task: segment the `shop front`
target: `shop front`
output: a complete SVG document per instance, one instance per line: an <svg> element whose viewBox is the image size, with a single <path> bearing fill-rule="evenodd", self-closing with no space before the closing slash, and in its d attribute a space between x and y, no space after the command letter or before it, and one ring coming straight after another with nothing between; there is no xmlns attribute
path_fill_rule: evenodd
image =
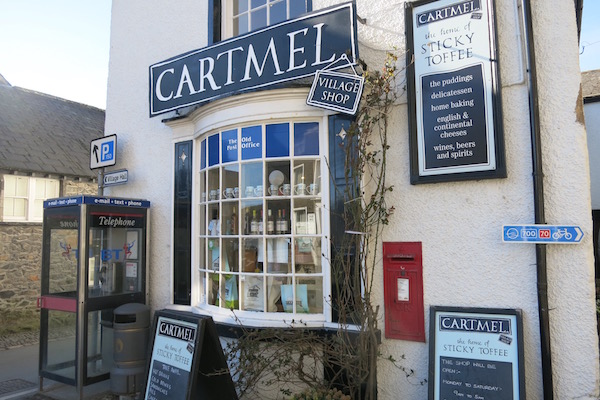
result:
<svg viewBox="0 0 600 400"><path fill-rule="evenodd" d="M340 322L336 301L341 280L333 271L334 259L345 251L375 255L368 294L376 310L381 356L373 370L380 399L481 396L495 399L491 386L513 391L513 398L542 398L554 389L558 398L597 397L598 355L594 309L591 241L585 158L560 158L565 154L586 154L577 134L584 129L553 97L559 87L565 104L577 100L577 67L571 64L566 74L549 64L537 65L542 80L536 96L547 108L542 109L548 223L578 225L585 236L571 247L548 243L548 298L551 311L549 329L541 328L536 245L503 242L501 227L534 223L534 195L531 158L535 112L529 102L529 66L523 57L526 24L534 20L536 44L552 39L560 49L576 48L569 26L549 27L541 22L572 12L563 2L553 1L551 7L533 7L533 19L527 18L523 2L469 1L366 2L212 1L207 5L191 1L170 8L160 3L114 4L106 134L119 134L120 159L115 167L130 170L129 184L106 189L111 195L143 197L153 200L152 245L148 247L149 272L148 291L153 310L167 309L214 320L224 346L238 333L251 328L275 328L282 332L304 327L329 334L362 327ZM346 160L349 141L346 133L355 117L344 108L315 106L314 99L344 102L352 96L330 94L338 87L354 93L356 75L385 70L388 50L397 55L395 85L388 88L397 94L387 115L386 203L395 210L386 222L375 249L339 247L343 237L366 235L353 229L347 213L351 200L369 204L372 182L362 181L355 189L356 197L348 197L342 186L353 173ZM441 364L447 363L484 381L502 377L501 385L466 381ZM546 331L553 337L551 371L543 358ZM550 57L548 48L541 49L538 58ZM477 383L477 393L461 389ZM311 88L320 75L321 91ZM560 377L548 388L548 376ZM572 326L582 327L574 338ZM141 15L133 22L125 16ZM376 142L368 150L380 151ZM299 3L299 14L290 12Z"/></svg>

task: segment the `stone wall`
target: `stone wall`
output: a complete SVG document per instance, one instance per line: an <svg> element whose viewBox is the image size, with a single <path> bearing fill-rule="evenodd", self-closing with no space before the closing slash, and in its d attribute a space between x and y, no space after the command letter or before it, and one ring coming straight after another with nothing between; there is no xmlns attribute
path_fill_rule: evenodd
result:
<svg viewBox="0 0 600 400"><path fill-rule="evenodd" d="M42 223L0 223L0 310L35 310L37 297L40 293L42 233Z"/></svg>
<svg viewBox="0 0 600 400"><path fill-rule="evenodd" d="M36 223L0 222L0 311L34 311L37 306L37 298L41 292L42 223ZM90 182L68 180L63 181L62 191L64 197L79 194L93 195L97 193L97 183Z"/></svg>

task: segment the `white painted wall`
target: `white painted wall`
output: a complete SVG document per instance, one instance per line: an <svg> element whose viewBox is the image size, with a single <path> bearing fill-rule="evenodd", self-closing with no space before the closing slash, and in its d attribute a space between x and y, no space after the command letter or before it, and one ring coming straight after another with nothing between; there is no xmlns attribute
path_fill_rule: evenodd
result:
<svg viewBox="0 0 600 400"><path fill-rule="evenodd" d="M397 207L384 241L419 241L423 242L424 294L427 333L429 305L517 308L523 311L526 384L527 398L542 399L542 381L537 300L535 247L527 244L502 244L502 224L528 224L534 222L532 171L527 88L522 61L522 41L516 16L519 11L513 0L496 1L506 156L508 177L503 179L410 186L407 105L399 103L391 121L391 159L388 177L395 187L388 202ZM594 399L599 396L598 345L595 315L590 186L585 128L577 112L579 88L578 50L573 2L558 0L532 0L538 68L544 171L546 217L548 224L573 224L581 227L586 235L580 245L548 245L548 267L550 316L555 394L556 399ZM151 201L150 286L152 308L163 308L172 300L172 211L173 139L190 134L184 130L175 132L160 120L174 114L148 118L148 68L151 64L206 45L207 1L162 2L157 0L113 1L113 12L106 124L106 134L118 134L118 161L115 169L128 168L130 183L105 191L111 195L144 198ZM367 26L359 25L360 55L371 67L379 66L385 49L404 49L404 3L381 0L357 0L358 15L367 20ZM383 339L383 352L398 359L404 354L403 366L414 371L412 378L382 361L378 369L380 399L425 399L428 386L418 383L428 377L428 344ZM315 10L341 1L313 0ZM383 305L382 284L376 286L378 302ZM381 268L375 278L382 283Z"/></svg>

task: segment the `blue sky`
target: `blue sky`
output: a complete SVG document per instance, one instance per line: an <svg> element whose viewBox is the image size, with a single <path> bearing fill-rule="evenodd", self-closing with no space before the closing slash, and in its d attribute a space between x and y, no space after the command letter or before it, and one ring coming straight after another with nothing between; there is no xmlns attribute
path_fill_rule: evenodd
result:
<svg viewBox="0 0 600 400"><path fill-rule="evenodd" d="M0 72L10 84L105 109L108 68L111 0L0 0Z"/></svg>
<svg viewBox="0 0 600 400"><path fill-rule="evenodd" d="M108 68L111 0L0 0L0 73L13 85L98 107L105 109ZM581 70L600 69L600 0L584 0L584 13L581 39L580 56Z"/></svg>

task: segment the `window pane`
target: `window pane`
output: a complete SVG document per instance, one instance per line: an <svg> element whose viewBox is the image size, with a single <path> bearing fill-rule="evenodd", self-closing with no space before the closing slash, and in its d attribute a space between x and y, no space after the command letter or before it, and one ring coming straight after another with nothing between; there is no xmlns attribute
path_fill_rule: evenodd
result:
<svg viewBox="0 0 600 400"><path fill-rule="evenodd" d="M242 299L241 309L255 311L264 311L264 291L263 276L247 276L242 278L242 288L241 293L243 294Z"/></svg>
<svg viewBox="0 0 600 400"><path fill-rule="evenodd" d="M239 14L247 11L248 9L248 0L234 0L233 3L233 11L234 15L238 15Z"/></svg>
<svg viewBox="0 0 600 400"><path fill-rule="evenodd" d="M208 139L208 154L209 166L211 166L215 165L219 163L219 136L220 135L216 134L211 136Z"/></svg>
<svg viewBox="0 0 600 400"><path fill-rule="evenodd" d="M262 239L254 238L244 238L242 241L242 247L243 251L242 256L242 271L248 273L259 273L263 271L263 266L264 254L262 243L263 243Z"/></svg>
<svg viewBox="0 0 600 400"><path fill-rule="evenodd" d="M57 180L52 180L49 189L47 186L47 190L46 197L44 200L50 198L54 198L59 196L60 194L60 182Z"/></svg>
<svg viewBox="0 0 600 400"><path fill-rule="evenodd" d="M289 124L286 123L282 124L274 124L266 126L266 157L282 157L289 156Z"/></svg>
<svg viewBox="0 0 600 400"><path fill-rule="evenodd" d="M299 277L297 280L298 283L297 288L297 312L319 313L323 313L323 285L321 277L316 276L314 277ZM298 305L306 304L307 308L306 311ZM306 287L306 295L303 287Z"/></svg>
<svg viewBox="0 0 600 400"><path fill-rule="evenodd" d="M17 217L26 217L27 204L27 200L18 198L14 199L13 206L13 212L12 216Z"/></svg>
<svg viewBox="0 0 600 400"><path fill-rule="evenodd" d="M16 177L7 175L4 175L4 190L5 196L12 197L14 197L16 193Z"/></svg>
<svg viewBox="0 0 600 400"><path fill-rule="evenodd" d="M287 19L286 0L281 0L279 1L271 2L270 5L269 25L272 25Z"/></svg>
<svg viewBox="0 0 600 400"><path fill-rule="evenodd" d="M222 162L224 163L236 161L238 160L237 131L236 129L224 132L221 134L222 146Z"/></svg>
<svg viewBox="0 0 600 400"><path fill-rule="evenodd" d="M233 35L236 36L246 33L249 31L248 22L248 14L243 14L238 17L234 18Z"/></svg>
<svg viewBox="0 0 600 400"><path fill-rule="evenodd" d="M239 309L239 294L238 290L239 286L238 277L237 275L224 275L221 280L222 284L221 293L223 293L223 301L222 303L223 307L230 309Z"/></svg>
<svg viewBox="0 0 600 400"><path fill-rule="evenodd" d="M268 307L267 311L272 312L284 312L284 308L282 302L281 293L281 289L282 285L289 285L291 282L291 278L285 277L281 277L277 276L275 277L268 277L267 295L268 301L267 307Z"/></svg>
<svg viewBox="0 0 600 400"><path fill-rule="evenodd" d="M35 200L34 201L34 207L33 214L32 218L36 220L41 220L43 217L43 199L37 199Z"/></svg>
<svg viewBox="0 0 600 400"><path fill-rule="evenodd" d="M219 275L215 273L208 273L208 287L207 300L208 304L213 305L219 305Z"/></svg>
<svg viewBox="0 0 600 400"><path fill-rule="evenodd" d="M246 160L260 158L262 157L262 126L254 126L250 127L242 128L241 141L242 160Z"/></svg>
<svg viewBox="0 0 600 400"><path fill-rule="evenodd" d="M44 199L46 195L46 185L49 181L42 179L34 179L35 183L34 185L35 187L35 199Z"/></svg>
<svg viewBox="0 0 600 400"><path fill-rule="evenodd" d="M18 197L26 197L28 196L28 192L29 178L23 177L17 177L16 180L16 191L15 195Z"/></svg>
<svg viewBox="0 0 600 400"><path fill-rule="evenodd" d="M267 20L267 8L265 7L251 12L251 30L255 30L259 28L264 27L268 25Z"/></svg>
<svg viewBox="0 0 600 400"><path fill-rule="evenodd" d="M223 263L223 270L226 272L239 272L239 239L223 238L223 251L222 255Z"/></svg>
<svg viewBox="0 0 600 400"><path fill-rule="evenodd" d="M201 143L201 156L200 167L201 169L205 169L206 167L206 140L203 140Z"/></svg>
<svg viewBox="0 0 600 400"><path fill-rule="evenodd" d="M321 239L313 237L303 237L294 239L295 272L303 274L321 273L322 270L321 265Z"/></svg>
<svg viewBox="0 0 600 400"><path fill-rule="evenodd" d="M274 197L282 196L291 194L290 179L290 162L286 160L287 161L276 161L267 163L267 174L268 182L265 183L269 185L265 190L265 196ZM285 194L284 195L284 189L285 187Z"/></svg>
<svg viewBox="0 0 600 400"><path fill-rule="evenodd" d="M251 0L251 8L253 9L262 6L266 4L266 0Z"/></svg>
<svg viewBox="0 0 600 400"><path fill-rule="evenodd" d="M319 128L318 123L298 123L294 125L294 152L296 156L313 155L319 155Z"/></svg>
<svg viewBox="0 0 600 400"><path fill-rule="evenodd" d="M244 189L241 197L246 198L262 197L264 193L263 178L263 167L262 162L251 162L253 163L242 164L242 183L241 187Z"/></svg>
<svg viewBox="0 0 600 400"><path fill-rule="evenodd" d="M267 270L269 273L286 274L291 273L291 250L290 239L286 237L281 238L267 239Z"/></svg>
<svg viewBox="0 0 600 400"><path fill-rule="evenodd" d="M290 19L298 16L309 11L306 4L308 0L289 0L290 15L289 17Z"/></svg>
<svg viewBox="0 0 600 400"><path fill-rule="evenodd" d="M293 226L293 233L301 235L321 234L321 199L309 198L299 198L294 201Z"/></svg>

